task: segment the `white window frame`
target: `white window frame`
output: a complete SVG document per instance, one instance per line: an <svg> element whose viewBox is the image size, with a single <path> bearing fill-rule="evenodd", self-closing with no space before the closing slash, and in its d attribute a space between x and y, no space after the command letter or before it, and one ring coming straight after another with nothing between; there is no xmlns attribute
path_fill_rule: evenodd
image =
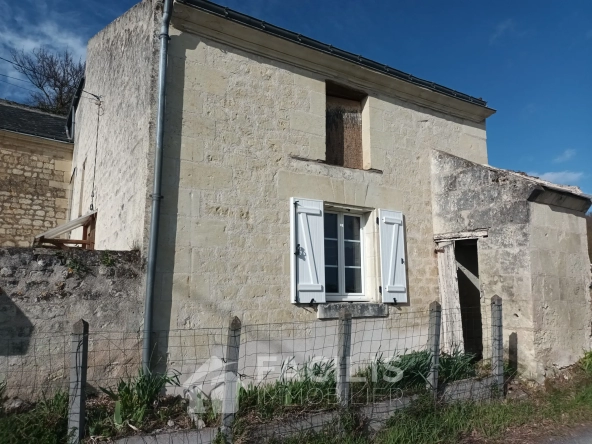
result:
<svg viewBox="0 0 592 444"><path fill-rule="evenodd" d="M347 211L338 211L334 209L325 210L323 218L328 214L336 214L338 217L338 236L337 240L338 244L338 280L340 293L330 293L325 291L326 302L367 302L370 298L366 295L365 280L365 276L366 266L365 262L364 227L364 218L363 214L355 213L351 213ZM361 283L362 293L345 293L345 268L351 268L345 266L345 259L344 220L344 216L358 217L360 224L360 244L361 266ZM324 239L333 239L325 236ZM326 263L322 265L326 268Z"/></svg>

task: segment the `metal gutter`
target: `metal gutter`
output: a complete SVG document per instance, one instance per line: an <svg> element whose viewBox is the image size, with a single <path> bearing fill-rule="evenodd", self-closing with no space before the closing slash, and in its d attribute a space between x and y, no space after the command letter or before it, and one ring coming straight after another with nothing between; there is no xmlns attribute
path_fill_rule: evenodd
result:
<svg viewBox="0 0 592 444"><path fill-rule="evenodd" d="M169 34L169 26L171 18L173 0L164 0L163 13L160 36L160 52L158 82L158 103L156 129L156 140L154 170L154 181L152 197L152 206L147 263L146 286L144 309L144 330L142 354L142 363L144 372L150 372L153 301L154 295L154 284L156 267L160 209L161 191L164 126L166 97L165 93L166 85L166 74Z"/></svg>
<svg viewBox="0 0 592 444"><path fill-rule="evenodd" d="M380 63L346 51L274 25L206 0L177 0L178 2L242 25L324 53L389 76L459 100L483 107L487 107L487 103L484 99L474 97L433 82L422 79Z"/></svg>

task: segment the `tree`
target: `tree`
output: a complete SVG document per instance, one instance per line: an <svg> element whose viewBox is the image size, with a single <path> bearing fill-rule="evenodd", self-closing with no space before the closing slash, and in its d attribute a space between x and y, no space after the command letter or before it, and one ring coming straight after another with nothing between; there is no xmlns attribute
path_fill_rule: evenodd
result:
<svg viewBox="0 0 592 444"><path fill-rule="evenodd" d="M31 105L42 110L58 114L67 114L73 97L80 81L84 75L85 63L80 60L76 62L69 50L59 53L53 53L46 48L42 47L33 50L32 54L14 50L11 53L16 70L25 75L28 79L40 92L31 93Z"/></svg>

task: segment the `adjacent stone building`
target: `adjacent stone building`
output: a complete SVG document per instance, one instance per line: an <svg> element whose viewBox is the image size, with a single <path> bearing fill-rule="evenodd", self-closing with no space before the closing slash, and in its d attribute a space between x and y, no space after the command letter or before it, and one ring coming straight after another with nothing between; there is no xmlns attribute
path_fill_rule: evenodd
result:
<svg viewBox="0 0 592 444"><path fill-rule="evenodd" d="M483 306L497 292L504 300L505 336L516 335L521 368L525 376L540 379L553 369L574 362L582 348L589 348L590 312L584 215L591 201L577 189L557 186L487 166L486 119L495 112L483 101L202 0L185 0L174 2L167 72L162 211L160 221L154 328L163 331L223 326L233 314L249 324L332 318L343 303L365 307L358 313L381 318L384 342L402 314L426 308L431 301L441 299L445 309ZM146 249L152 188L157 86L158 40L162 3L144 0L91 39L88 45L85 89L101 97L100 104L82 100L74 111L76 125L73 167L78 171L93 171L97 249ZM91 200L91 191L79 176L74 180L73 201L86 208ZM465 341L465 348L480 348Z"/></svg>
<svg viewBox="0 0 592 444"><path fill-rule="evenodd" d="M0 100L0 246L6 247L15 246L25 247L31 245L34 235L54 227L66 221L69 202L69 190L73 144L68 140L66 132L66 119L62 116L54 115L17 103Z"/></svg>

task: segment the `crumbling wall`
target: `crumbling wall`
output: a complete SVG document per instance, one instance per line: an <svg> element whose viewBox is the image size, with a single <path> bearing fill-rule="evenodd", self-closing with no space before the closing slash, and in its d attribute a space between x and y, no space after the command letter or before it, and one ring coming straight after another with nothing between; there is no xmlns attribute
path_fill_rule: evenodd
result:
<svg viewBox="0 0 592 444"><path fill-rule="evenodd" d="M50 249L4 248L0 250L0 381L7 380L9 393L22 397L37 396L47 389L66 386L70 358L70 335L74 323L82 318L88 322L91 333L91 351L89 355L89 379L104 380L112 377L114 372L129 371L125 364L136 366L132 358L118 359L118 353L122 355L135 348L139 350L140 332L143 316L143 303L140 290L141 261L139 252L74 251L68 252ZM111 368L110 363L119 361L120 365Z"/></svg>
<svg viewBox="0 0 592 444"><path fill-rule="evenodd" d="M484 316L489 316L489 300L496 294L503 298L505 348L509 348L509 335L516 332L518 340L518 363L522 372L528 377L536 377L531 285L529 239L530 235L530 205L527 200L534 188L533 184L516 176L437 151L433 151L432 172L434 234L462 232L482 228L488 228L488 236L478 240L478 255L482 310Z"/></svg>
<svg viewBox="0 0 592 444"><path fill-rule="evenodd" d="M432 162L434 233L455 233L482 228L488 229L488 236L478 240L478 257L483 311L487 311L490 298L496 293L503 298L505 348L509 350L510 343L517 348L518 366L523 376L541 381L553 370L575 363L583 350L590 347L589 335L591 324L589 293L589 260L587 250L586 223L583 213L528 201L534 190L540 188L536 183L517 174L480 165L434 150ZM515 332L517 342L508 340Z"/></svg>
<svg viewBox="0 0 592 444"><path fill-rule="evenodd" d="M557 207L532 203L531 208L531 234L532 290L534 313L534 335L536 356L539 367L537 372L541 377L553 374L556 370L574 363L581 357L583 350L590 349L590 337L591 319L589 286L590 282L589 261L587 246L586 222L583 214Z"/></svg>

